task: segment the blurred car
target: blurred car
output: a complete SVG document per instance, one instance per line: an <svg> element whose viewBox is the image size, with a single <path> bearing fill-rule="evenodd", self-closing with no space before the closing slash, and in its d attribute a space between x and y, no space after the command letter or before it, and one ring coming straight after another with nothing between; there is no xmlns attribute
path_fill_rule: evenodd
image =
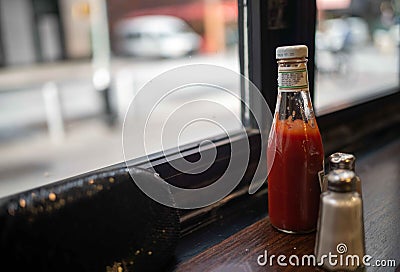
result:
<svg viewBox="0 0 400 272"><path fill-rule="evenodd" d="M115 32L117 36L117 50L119 54L123 55L145 57L154 57L171 58L180 57L198 52L201 46L201 36L194 31L184 20L173 16L155 15L146 15L122 20L116 25Z"/></svg>

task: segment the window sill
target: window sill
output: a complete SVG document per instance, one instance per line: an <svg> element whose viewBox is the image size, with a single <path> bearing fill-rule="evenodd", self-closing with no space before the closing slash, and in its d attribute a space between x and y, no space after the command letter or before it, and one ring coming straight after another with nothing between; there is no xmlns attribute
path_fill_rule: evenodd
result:
<svg viewBox="0 0 400 272"><path fill-rule="evenodd" d="M400 180L399 171L400 159L397 155L400 151L400 141L398 140L382 147L374 148L358 158L357 171L361 178L363 189L364 219L366 243L366 253L373 257L372 261L395 259L398 266L400 258L400 237L396 228L400 223L398 195L400 194ZM206 270L227 271L265 271L266 267L259 266L256 258L268 249L268 256L283 254L287 256L295 254L301 257L306 254L313 254L316 233L304 235L288 235L277 231L270 225L268 217L264 217L259 221L236 233L215 245L203 251L196 256L177 265L176 271L202 271ZM284 267L278 266L275 259L271 271L300 271L305 269L298 266L297 270L290 266ZM377 267L371 267L369 271L375 271ZM313 267L317 271L324 271L319 268Z"/></svg>

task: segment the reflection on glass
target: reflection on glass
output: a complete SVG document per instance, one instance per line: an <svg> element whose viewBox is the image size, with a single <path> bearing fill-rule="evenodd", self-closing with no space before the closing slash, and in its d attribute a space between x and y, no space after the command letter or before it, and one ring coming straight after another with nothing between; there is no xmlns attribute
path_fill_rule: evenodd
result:
<svg viewBox="0 0 400 272"><path fill-rule="evenodd" d="M385 0L373 1L343 0L339 1L317 0L318 11L316 37L316 53L315 58L316 68L315 103L316 111L319 115L384 95L393 90L399 85L399 47L400 39L399 18L398 14L400 1L389 1Z"/></svg>

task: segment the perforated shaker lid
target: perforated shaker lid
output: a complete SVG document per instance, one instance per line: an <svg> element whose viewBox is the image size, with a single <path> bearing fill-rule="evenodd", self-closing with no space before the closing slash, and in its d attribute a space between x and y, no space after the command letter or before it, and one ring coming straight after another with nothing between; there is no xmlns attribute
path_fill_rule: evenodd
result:
<svg viewBox="0 0 400 272"><path fill-rule="evenodd" d="M301 58L308 57L308 47L305 45L295 45L293 46L285 46L277 47L276 50L276 59L284 59L297 58Z"/></svg>
<svg viewBox="0 0 400 272"><path fill-rule="evenodd" d="M329 156L329 168L330 170L339 169L346 169L354 171L355 165L355 156L352 154L345 153L339 152L337 152Z"/></svg>

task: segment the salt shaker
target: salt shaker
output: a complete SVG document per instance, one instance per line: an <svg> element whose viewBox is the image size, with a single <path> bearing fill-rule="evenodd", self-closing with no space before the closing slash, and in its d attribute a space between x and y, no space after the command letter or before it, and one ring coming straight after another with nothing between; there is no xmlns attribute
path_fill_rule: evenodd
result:
<svg viewBox="0 0 400 272"><path fill-rule="evenodd" d="M350 170L341 169L331 170L327 177L328 183L327 191L321 194L319 215L315 248L315 253L318 264L331 271L340 270L346 270L353 271L362 266L363 259L365 252L363 215L363 208L362 199L356 191L356 176L354 172Z"/></svg>
<svg viewBox="0 0 400 272"><path fill-rule="evenodd" d="M355 162L356 158L353 154L338 152L336 152L329 156L328 160L329 162L328 175L330 171L337 169L344 169L353 171L355 174ZM356 174L356 191L362 196L361 180ZM323 179L322 189L322 193L323 192L327 191L328 183L327 179L327 175L325 175Z"/></svg>

